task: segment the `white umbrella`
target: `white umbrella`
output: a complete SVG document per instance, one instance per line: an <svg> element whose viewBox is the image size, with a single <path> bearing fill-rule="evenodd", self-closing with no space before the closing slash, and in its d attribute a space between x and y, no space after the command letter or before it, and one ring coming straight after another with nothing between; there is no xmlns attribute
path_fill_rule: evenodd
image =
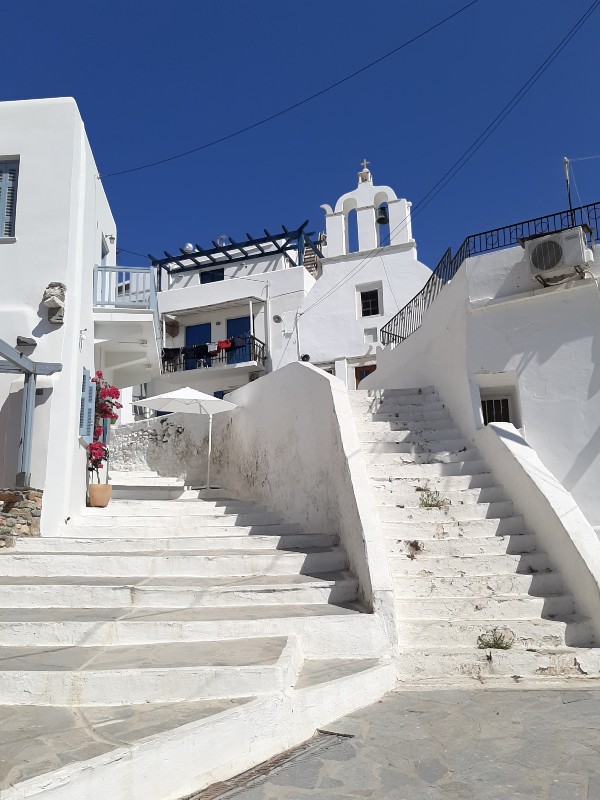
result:
<svg viewBox="0 0 600 800"><path fill-rule="evenodd" d="M207 475L206 488L211 488L210 481L210 474L212 443L212 418L214 414L232 410L236 408L236 404L209 395L189 387L185 387L163 394L141 400L136 400L133 405L140 405L151 409L169 413L187 413L204 414L209 416Z"/></svg>

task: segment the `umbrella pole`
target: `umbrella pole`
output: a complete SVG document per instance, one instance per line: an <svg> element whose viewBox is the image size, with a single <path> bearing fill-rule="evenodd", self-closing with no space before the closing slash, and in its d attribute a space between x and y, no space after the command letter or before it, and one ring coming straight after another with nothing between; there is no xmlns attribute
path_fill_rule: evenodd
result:
<svg viewBox="0 0 600 800"><path fill-rule="evenodd" d="M207 478L206 485L207 489L211 489L210 478L211 457L212 445L212 414L209 414L208 440L208 449L207 472Z"/></svg>

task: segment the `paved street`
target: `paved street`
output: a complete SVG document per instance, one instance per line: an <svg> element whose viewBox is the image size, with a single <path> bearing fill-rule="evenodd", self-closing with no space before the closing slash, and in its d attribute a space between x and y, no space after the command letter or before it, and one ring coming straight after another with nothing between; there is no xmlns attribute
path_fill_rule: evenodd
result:
<svg viewBox="0 0 600 800"><path fill-rule="evenodd" d="M232 789L218 797L240 800L333 800L337 798L372 798L376 800L548 800L600 800L600 689L481 690L415 691L391 693L380 702L328 726L328 730L354 737L333 739L294 760L293 764L272 769L268 778L255 778L249 789Z"/></svg>

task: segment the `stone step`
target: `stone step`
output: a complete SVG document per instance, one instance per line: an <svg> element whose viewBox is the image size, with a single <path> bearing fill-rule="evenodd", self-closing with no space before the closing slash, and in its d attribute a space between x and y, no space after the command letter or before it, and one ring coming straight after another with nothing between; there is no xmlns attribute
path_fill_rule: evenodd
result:
<svg viewBox="0 0 600 800"><path fill-rule="evenodd" d="M97 553L101 554L118 553L126 554L134 552L159 554L165 552L183 554L189 551L234 550L305 550L309 548L329 548L337 545L338 537L332 534L310 533L280 535L256 535L247 533L244 529L236 535L227 535L231 529L223 528L220 535L166 537L120 538L80 537L76 538L60 537L21 537L16 541L15 548L10 553L38 554L43 553ZM211 533L216 529L212 528L207 531Z"/></svg>
<svg viewBox="0 0 600 800"><path fill-rule="evenodd" d="M380 521L384 523L405 522L422 523L426 525L433 525L450 521L461 522L465 521L508 518L514 516L513 504L509 501L505 501L489 503L478 503L470 505L450 505L442 508L420 507L411 506L407 507L397 503L383 503L378 499L377 505Z"/></svg>
<svg viewBox="0 0 600 800"><path fill-rule="evenodd" d="M341 606L321 603L313 604L226 606L171 609L167 608L19 608L2 610L0 624L0 639L5 646L18 647L109 646L181 641L197 641L295 635L301 638L303 655L308 658L321 658L325 652L330 658L379 657L388 650L388 637L377 615L365 613L355 604Z"/></svg>
<svg viewBox="0 0 600 800"><path fill-rule="evenodd" d="M439 403L432 403L425 406L412 406L399 409L380 408L374 412L354 409L353 413L356 422L362 424L374 424L387 425L393 429L411 429L455 427L444 406Z"/></svg>
<svg viewBox="0 0 600 800"><path fill-rule="evenodd" d="M188 701L263 695L278 690L283 691L294 684L303 660L299 641L295 636L196 642L181 642L109 647L31 647L17 648L0 646L0 704L67 705L75 701L84 705L122 705L131 703Z"/></svg>
<svg viewBox="0 0 600 800"><path fill-rule="evenodd" d="M526 527L522 516L515 515L508 517L491 519L471 520L459 522L448 520L436 522L425 526L422 521L409 520L392 523L382 523L381 527L385 537L409 538L427 541L436 539L455 538L462 536L467 537L517 535L527 533Z"/></svg>
<svg viewBox="0 0 600 800"><path fill-rule="evenodd" d="M472 475L450 476L429 476L426 480L413 476L399 477L372 478L374 491L384 487L392 491L414 491L424 487L444 493L448 491L460 491L468 489L486 488L494 486L496 482L491 472L483 472Z"/></svg>
<svg viewBox="0 0 600 800"><path fill-rule="evenodd" d="M161 476L154 472L137 471L125 472L114 471L109 469L109 481L112 485L135 486L175 486L184 487L184 480L178 477L166 476Z"/></svg>
<svg viewBox="0 0 600 800"><path fill-rule="evenodd" d="M366 464L368 475L375 479L392 479L400 477L424 479L439 476L449 476L472 475L488 471L483 460L474 460L464 461L460 460L447 463L437 463L421 464L409 463L399 466L380 464Z"/></svg>
<svg viewBox="0 0 600 800"><path fill-rule="evenodd" d="M110 540L143 539L152 540L162 538L166 541L173 541L176 549L179 539L206 537L253 536L284 536L302 533L297 523L278 523L243 526L239 525L215 524L215 520L209 520L209 525L204 518L184 525L178 522L168 525L163 523L158 526L144 524L112 527L105 525L96 525L78 524L72 521L58 532L64 539L94 538Z"/></svg>
<svg viewBox="0 0 600 800"><path fill-rule="evenodd" d="M593 638L591 625L588 620L574 616L564 621L537 618L527 619L501 619L419 620L403 621L399 627L400 648L421 646L478 647L478 637L482 636L490 641L494 630L501 634L506 642L511 642L514 648L534 649L570 646L588 646Z"/></svg>
<svg viewBox="0 0 600 800"><path fill-rule="evenodd" d="M466 441L458 428L445 428L441 430L425 430L421 432L408 430L394 430L378 425L362 425L357 427L359 438L364 445L376 443L393 443L405 445L415 445L425 447L439 447L445 442L447 446L440 449L453 449L455 443L460 442L457 449L463 446Z"/></svg>
<svg viewBox="0 0 600 800"><path fill-rule="evenodd" d="M398 437L396 441L423 441L447 438L458 438L462 434L455 426L454 422L446 416L430 420L424 419L382 421L363 419L355 417L356 428L359 436L366 434L373 436L383 433L391 433Z"/></svg>
<svg viewBox="0 0 600 800"><path fill-rule="evenodd" d="M535 534L521 534L510 536L466 537L460 538L454 537L445 539L417 540L421 549L416 556L447 558L452 557L465 557L483 554L490 555L531 553L536 550L537 543ZM409 546L415 539L405 538L391 538L386 541L390 557L398 556L411 557L414 553L414 547Z"/></svg>
<svg viewBox="0 0 600 800"><path fill-rule="evenodd" d="M395 685L395 668L387 659L306 660L290 693L197 702L129 704L121 706L0 706L5 745L0 755L5 757L5 774L0 789L7 799L51 797L72 800L109 796L113 800L158 800L188 797L219 781L223 781L310 739L316 729L326 727L340 717L376 701Z"/></svg>
<svg viewBox="0 0 600 800"><path fill-rule="evenodd" d="M508 574L479 576L475 575L463 576L445 576L437 577L433 581L431 575L420 576L416 575L392 575L396 598L443 598L466 597L489 597L497 594L506 595L518 595L529 594L542 597L563 593L563 585L559 572L544 573L533 574Z"/></svg>
<svg viewBox="0 0 600 800"><path fill-rule="evenodd" d="M408 456L417 456L422 454L454 452L452 453L465 452L468 448L468 444L467 440L463 438L416 442L409 442L403 441L397 442L391 438L395 432L389 432L390 439L383 441L365 441L364 438L362 448L364 453L371 455L380 453L388 455L391 454L402 454Z"/></svg>
<svg viewBox="0 0 600 800"><path fill-rule="evenodd" d="M395 604L400 633L406 623L428 620L435 621L446 620L451 623L460 620L478 620L487 623L488 620L529 620L542 617L563 619L574 614L574 601L571 594L557 594L545 597L537 597L526 593L520 594L515 593L505 594L499 592L494 594L465 596L461 597L427 596L421 597L397 598Z"/></svg>
<svg viewBox="0 0 600 800"><path fill-rule="evenodd" d="M319 604L324 603L340 604L356 601L358 592L357 578L345 571L312 575L294 575L282 576L246 575L242 577L214 578L165 578L147 577L142 579L133 577L116 579L73 576L58 578L0 578L0 608L59 608L63 607L86 608L183 608L251 605Z"/></svg>
<svg viewBox="0 0 600 800"><path fill-rule="evenodd" d="M128 517L133 515L146 517L163 516L179 517L178 516L241 514L239 513L265 513L266 509L258 508L255 504L232 499L206 500L193 499L189 500L148 500L118 499L110 502L109 506L105 508L87 508L82 512L80 519L113 517L118 516Z"/></svg>
<svg viewBox="0 0 600 800"><path fill-rule="evenodd" d="M400 485L396 482L387 483L375 481L372 485L373 496L378 504L402 504L405 508L416 507L422 507L422 503L428 501L423 496L424 491L438 492L440 501L448 501L450 507L465 506L469 504L501 502L505 500L504 490L499 486L482 487L471 489L465 489L457 491L439 490L425 482L421 485L404 484Z"/></svg>
<svg viewBox="0 0 600 800"><path fill-rule="evenodd" d="M497 650L487 650L474 647L450 648L443 646L427 648L407 648L400 651L396 661L400 681L409 683L433 679L454 680L459 677L472 678L484 683L500 679L518 682L520 678L544 680L595 679L600 678L600 649L562 647L528 651L523 649Z"/></svg>
<svg viewBox="0 0 600 800"><path fill-rule="evenodd" d="M70 521L67 530L74 526L85 528L102 527L123 530L127 528L137 527L172 528L191 530L196 526L257 526L271 524L280 524L282 520L280 516L271 512L253 512L236 514L218 513L213 509L209 513L143 517L135 514L118 514L92 515L77 517Z"/></svg>
<svg viewBox="0 0 600 800"><path fill-rule="evenodd" d="M402 397L414 395L418 395L437 394L437 391L434 386L427 386L423 387L406 388L396 389L387 389L383 390L384 397Z"/></svg>
<svg viewBox="0 0 600 800"><path fill-rule="evenodd" d="M414 576L430 577L432 583L446 577L469 577L498 579L502 576L515 574L529 576L552 571L547 555L540 552L517 554L502 553L435 557L427 553L417 552L413 559L400 555L390 557L390 567L393 577Z"/></svg>
<svg viewBox="0 0 600 800"><path fill-rule="evenodd" d="M392 395L388 392L384 394L372 395L362 394L359 389L358 392L348 392L349 401L353 407L360 407L373 404L403 408L415 406L424 406L441 403L439 395L435 391L424 393L413 392L400 395L398 394Z"/></svg>
<svg viewBox="0 0 600 800"><path fill-rule="evenodd" d="M384 469L402 468L406 466L445 463L461 463L467 461L475 461L479 458L478 451L474 448L466 449L454 452L443 451L411 453L391 452L364 452L364 458L368 467L378 467Z"/></svg>
<svg viewBox="0 0 600 800"><path fill-rule="evenodd" d="M345 551L338 547L308 549L302 552L278 550L263 551L217 550L209 553L194 551L144 555L140 553L98 553L52 554L3 554L0 558L0 576L29 577L59 577L72 575L106 577L150 576L157 577L222 577L229 576L310 574L342 570L346 567L347 559Z"/></svg>
<svg viewBox="0 0 600 800"><path fill-rule="evenodd" d="M191 496L196 497L198 492L190 492L183 484L161 485L146 484L142 485L113 484L110 505L114 500L121 499L134 499L141 500L152 499L173 500Z"/></svg>

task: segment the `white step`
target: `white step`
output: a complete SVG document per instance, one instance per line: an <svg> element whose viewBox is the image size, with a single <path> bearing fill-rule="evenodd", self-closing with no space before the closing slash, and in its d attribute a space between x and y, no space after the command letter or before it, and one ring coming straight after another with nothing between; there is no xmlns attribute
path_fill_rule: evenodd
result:
<svg viewBox="0 0 600 800"><path fill-rule="evenodd" d="M171 476L160 476L158 473L150 471L115 471L109 469L109 482L114 485L116 484L123 485L131 485L135 486L140 485L171 486L183 486L184 482L182 478Z"/></svg>
<svg viewBox="0 0 600 800"><path fill-rule="evenodd" d="M438 394L434 386L426 386L424 387L420 387L396 389L387 389L383 390L383 393L386 398L396 398L394 397L402 398L408 396L417 395L421 396L431 394Z"/></svg>
<svg viewBox="0 0 600 800"><path fill-rule="evenodd" d="M528 553L536 550L536 537L532 534L523 534L510 536L464 537L460 538L456 537L441 539L417 540L421 549L417 556L434 557L461 557L483 554L491 555ZM415 539L394 537L387 539L387 546L390 557L399 556L409 557L414 554L414 549L409 545Z"/></svg>
<svg viewBox="0 0 600 800"><path fill-rule="evenodd" d="M325 652L330 658L380 657L388 650L388 636L376 614L364 613L353 606L343 606L321 603L314 604L226 606L214 607L137 609L125 608L29 608L2 609L0 623L0 639L5 646L20 647L105 646L145 644L173 641L198 641L295 635L301 638L303 654L308 658L321 658Z"/></svg>
<svg viewBox="0 0 600 800"><path fill-rule="evenodd" d="M364 453L371 455L379 453L388 455L391 454L402 454L408 456L417 456L421 454L440 453L453 452L451 453L464 452L468 449L468 444L467 440L463 438L416 442L398 441L392 438L395 432L390 431L388 434L388 439L384 441L365 441L364 438L362 448Z"/></svg>
<svg viewBox="0 0 600 800"><path fill-rule="evenodd" d="M132 538L154 540L162 537L165 541L174 541L175 550L180 539L203 537L255 536L254 535L275 537L301 533L299 524L293 523L278 523L259 525L227 525L222 518L206 520L206 518L182 525L178 523L168 526L161 522L157 525L139 524L122 525L116 526L79 524L71 522L60 531L65 539L91 538L125 540Z"/></svg>
<svg viewBox="0 0 600 800"><path fill-rule="evenodd" d="M394 443L407 446L412 445L417 445L424 448L431 447L437 447L446 442L448 447L441 449L453 449L453 444L459 441L458 448L462 447L466 441L458 428L445 428L441 430L425 430L421 432L408 430L393 430L388 426L378 425L357 425L359 438L364 445L376 443Z"/></svg>
<svg viewBox="0 0 600 800"><path fill-rule="evenodd" d="M107 508L87 508L78 519L78 522L103 520L111 522L121 518L125 523L130 517L141 518L163 518L176 520L182 517L239 515L248 513L261 514L270 513L257 508L252 503L233 502L225 504L215 502L181 501L126 501L121 500L111 503Z"/></svg>
<svg viewBox="0 0 600 800"><path fill-rule="evenodd" d="M18 577L58 577L71 575L105 577L182 577L186 576L211 577L260 575L291 575L338 571L345 568L347 559L344 549L335 547L301 552L277 550L244 552L239 550L204 552L191 551L181 554L168 552L158 555L109 553L75 554L3 554L0 560L0 575Z"/></svg>
<svg viewBox="0 0 600 800"><path fill-rule="evenodd" d="M67 578L0 578L0 607L23 608L73 607L78 608L182 608L251 605L346 603L356 600L358 589L357 579L346 571L316 575L266 576L256 575L226 578L141 578L118 579L71 576Z"/></svg>
<svg viewBox="0 0 600 800"><path fill-rule="evenodd" d="M444 428L455 427L444 406L432 403L425 406L417 405L398 409L380 408L374 412L354 410L353 414L356 422L363 425L368 424L378 424L382 426L387 425L393 429L401 429Z"/></svg>
<svg viewBox="0 0 600 800"><path fill-rule="evenodd" d="M497 595L519 595L528 594L545 597L563 592L563 585L559 573L555 572L547 573L543 572L531 575L521 574L510 574L479 576L443 576L432 580L431 575L418 576L398 575L393 576L396 599L419 598L485 597Z"/></svg>
<svg viewBox="0 0 600 800"><path fill-rule="evenodd" d="M475 448L465 449L456 452L444 451L425 451L416 453L384 452L364 453L364 458L368 467L379 467L383 469L391 469L395 468L402 469L407 466L443 463L452 463L478 460L478 452Z"/></svg>
<svg viewBox="0 0 600 800"><path fill-rule="evenodd" d="M390 567L394 577L407 576L429 576L432 583L436 583L445 577L471 577L496 579L507 575L511 576L515 574L529 576L541 573L549 573L551 569L546 553L506 554L508 553L433 557L426 552L417 552L413 559L400 555L390 557Z"/></svg>
<svg viewBox="0 0 600 800"><path fill-rule="evenodd" d="M485 464L482 460L474 460L470 461L456 461L449 463L417 464L411 463L401 466L371 465L367 464L367 472L370 477L377 479L392 479L400 477L411 478L415 477L421 479L432 478L438 476L456 476L465 475L469 476L488 471Z"/></svg>
<svg viewBox="0 0 600 800"><path fill-rule="evenodd" d="M459 522L448 519L426 525L419 521L409 520L390 523L382 523L381 527L386 538L394 537L424 540L443 539L447 537L470 536L519 535L527 532L522 516L515 515L508 517L492 519L470 520Z"/></svg>
<svg viewBox="0 0 600 800"><path fill-rule="evenodd" d="M282 521L280 516L271 512L252 512L236 514L218 513L213 509L208 509L208 513L194 514L185 514L170 516L158 516L144 517L133 514L129 515L125 514L86 515L72 519L65 530L69 531L72 527L85 528L99 527L122 530L134 527L162 528L166 530L172 528L172 533L176 534L179 529L193 530L199 526L256 526L272 524L280 524Z"/></svg>
<svg viewBox="0 0 600 800"><path fill-rule="evenodd" d="M297 638L274 637L264 638L106 647L70 647L64 648L30 647L22 648L0 647L0 704L68 705L75 701L84 705L118 705L149 702L171 702L254 696L271 693L279 687L281 692L294 684L302 663L302 654Z"/></svg>
<svg viewBox="0 0 600 800"><path fill-rule="evenodd" d="M418 620L447 621L452 622L459 620L480 620L486 624L490 620L528 620L541 617L562 619L574 613L574 602L571 594L557 594L546 597L536 597L526 593L520 594L516 593L504 594L498 592L484 596L473 595L460 597L448 596L398 598L395 603L400 635L405 624Z"/></svg>
<svg viewBox="0 0 600 800"><path fill-rule="evenodd" d="M222 528L220 536L208 535L217 529L209 527L207 536L197 536L117 538L83 537L74 538L62 537L19 537L11 553L49 553L93 553L105 554L118 552L125 554L133 552L161 553L165 552L183 554L188 551L237 550L304 550L308 548L328 548L337 545L337 537L331 534L313 533L288 534L281 536L275 534L257 535L251 534L244 529L236 535L228 535L232 528Z"/></svg>
<svg viewBox="0 0 600 800"><path fill-rule="evenodd" d="M522 678L530 680L543 680L598 679L600 675L600 650L594 649L565 647L530 651L514 648L507 650L483 650L475 647L453 648L442 646L437 648L417 649L407 648L399 652L397 659L398 674L401 681L409 683L434 679L455 681L457 677L473 678L485 683L508 679L514 682Z"/></svg>
<svg viewBox="0 0 600 800"><path fill-rule="evenodd" d="M509 500L491 503L481 503L470 505L451 505L442 508L428 507L423 508L412 506L407 507L397 503L384 503L378 502L379 519L384 523L405 522L421 523L425 525L432 525L454 521L459 522L476 520L499 519L510 517L514 515L513 505Z"/></svg>
<svg viewBox="0 0 600 800"><path fill-rule="evenodd" d="M477 647L479 636L489 636L494 629L510 631L510 639L514 648L536 649L569 646L588 646L591 634L591 627L588 621L575 617L570 620L560 621L540 618L522 619L500 619L422 620L406 621L401 624L399 633L401 642L400 646L419 646L423 647L425 643L453 647Z"/></svg>
<svg viewBox="0 0 600 800"><path fill-rule="evenodd" d="M469 504L501 502L505 500L504 490L499 486L494 486L469 489L464 489L460 491L440 491L429 485L425 484L421 486L396 482L374 482L372 486L373 495L378 504L389 504L396 503L402 505L406 508L415 507L421 507L424 500L423 490L429 490L429 492L438 492L440 501L448 501L450 507L465 506Z"/></svg>
<svg viewBox="0 0 600 800"><path fill-rule="evenodd" d="M494 476L489 472L483 472L472 475L450 476L430 476L425 480L417 476L373 478L374 491L384 487L393 491L409 491L426 487L432 490L437 490L442 494L448 491L459 491L471 489L491 487L495 485Z"/></svg>
<svg viewBox="0 0 600 800"><path fill-rule="evenodd" d="M421 441L438 440L446 438L460 438L461 433L455 426L452 420L446 416L430 420L380 421L355 418L356 428L360 438L364 435L371 437L381 434L394 434L394 441Z"/></svg>

